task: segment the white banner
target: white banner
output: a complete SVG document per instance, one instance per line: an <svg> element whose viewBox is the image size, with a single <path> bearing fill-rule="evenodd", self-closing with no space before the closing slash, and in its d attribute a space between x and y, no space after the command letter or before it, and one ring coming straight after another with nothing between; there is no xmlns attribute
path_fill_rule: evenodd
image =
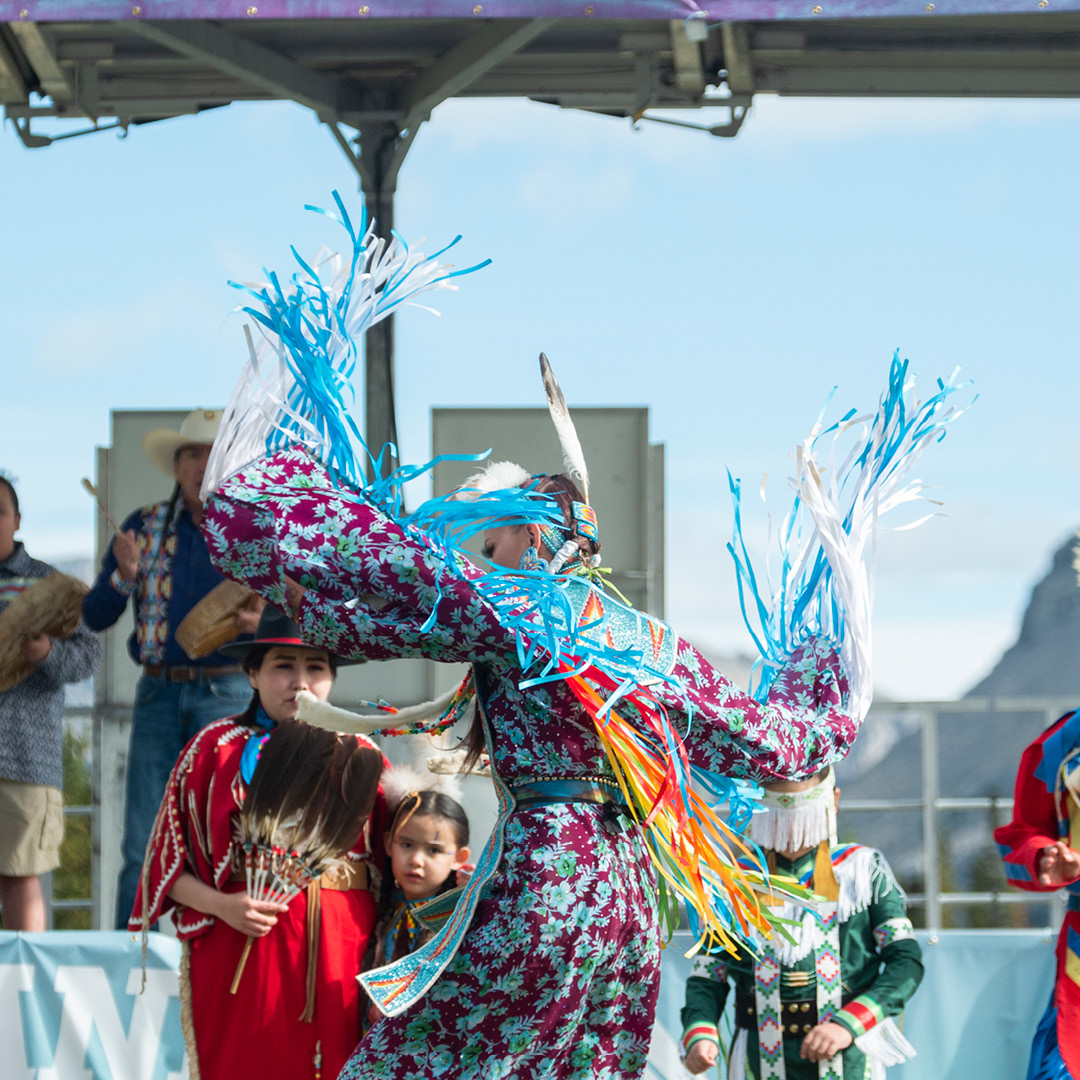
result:
<svg viewBox="0 0 1080 1080"><path fill-rule="evenodd" d="M150 935L145 990L142 994L141 941L126 932L71 931L34 934L0 933L0 1075L6 1080L184 1080L188 1077L181 1030L178 990L179 942L159 934Z"/></svg>
<svg viewBox="0 0 1080 1080"><path fill-rule="evenodd" d="M18 934L0 932L0 1079L5 1080L187 1080L178 997L179 942L163 935L150 934L145 990L143 994L139 938L123 932L61 932ZM908 1007L904 1028L919 1056L888 1074L896 1080L968 1080L975 1076L1020 1076L1024 1073L1031 1037L1050 993L1054 968L1053 938L1042 931L948 931L932 936L919 932L927 977ZM678 1016L691 963L681 953L693 943L681 934L663 951L661 991L646 1080L689 1080L679 1060L680 1025Z"/></svg>

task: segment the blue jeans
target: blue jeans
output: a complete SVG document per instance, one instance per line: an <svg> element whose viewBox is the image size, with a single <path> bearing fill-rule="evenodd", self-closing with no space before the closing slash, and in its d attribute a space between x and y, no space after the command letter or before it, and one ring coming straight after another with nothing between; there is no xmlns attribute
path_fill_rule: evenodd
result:
<svg viewBox="0 0 1080 1080"><path fill-rule="evenodd" d="M118 929L125 929L134 905L137 887L148 841L170 772L184 748L197 732L213 721L242 712L251 699L252 691L247 675L241 672L176 684L144 673L137 684L127 768L125 818L122 850L123 864L118 883L116 923Z"/></svg>

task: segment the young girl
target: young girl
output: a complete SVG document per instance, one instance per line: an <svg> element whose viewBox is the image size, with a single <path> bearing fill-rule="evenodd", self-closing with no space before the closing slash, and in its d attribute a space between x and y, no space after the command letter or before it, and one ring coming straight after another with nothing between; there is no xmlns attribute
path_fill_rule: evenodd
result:
<svg viewBox="0 0 1080 1080"><path fill-rule="evenodd" d="M286 905L248 895L237 824L261 754L269 762L267 734L296 715L298 691L306 690L325 701L336 675L337 657L307 643L291 620L267 605L253 642L225 647L240 657L254 692L251 704L243 714L208 725L188 744L171 773L150 840L130 927L137 932L174 908L178 935L184 944L181 972L182 1021L193 1080L258 1076L289 1076L289 1080L335 1078L359 1037L360 997L356 981L375 926L382 860L373 841L385 827L385 803L377 789L384 758L371 742L357 751L363 758L362 781L356 789L358 838L338 872L325 874ZM234 991L230 990L247 940L254 941Z"/></svg>
<svg viewBox="0 0 1080 1080"><path fill-rule="evenodd" d="M392 879L384 880L382 911L377 936L375 964L380 966L410 953L431 938L438 927L428 920L420 921L413 910L439 895L456 887L469 858L469 822L465 811L458 801L459 793L454 777L422 776L410 769L392 768L385 774L384 783L391 823L384 839ZM369 1010L369 1022L377 1019L381 1013Z"/></svg>

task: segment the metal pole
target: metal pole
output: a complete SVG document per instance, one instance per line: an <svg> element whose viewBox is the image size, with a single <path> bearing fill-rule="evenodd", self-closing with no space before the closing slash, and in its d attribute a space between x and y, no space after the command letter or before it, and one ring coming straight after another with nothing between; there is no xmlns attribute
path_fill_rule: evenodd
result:
<svg viewBox="0 0 1080 1080"><path fill-rule="evenodd" d="M390 315L373 327L365 334L365 438L370 452L376 459L387 444L396 444L397 440L394 392L394 316ZM377 232L389 242L394 224L395 184L388 187L364 188L364 195L369 214L375 219ZM393 467L388 454L383 463L383 475L389 474Z"/></svg>
<svg viewBox="0 0 1080 1080"><path fill-rule="evenodd" d="M937 713L929 711L923 714L922 737L923 815L923 840L925 867L925 905L927 929L937 931L941 928L940 873L938 843L938 809L939 779Z"/></svg>
<svg viewBox="0 0 1080 1080"><path fill-rule="evenodd" d="M385 121L361 126L354 140L359 152L352 160L360 176L361 186L369 216L374 220L377 234L390 243L394 222L394 206L398 173L416 133L416 129L402 131L394 122ZM365 334L365 423L364 436L370 453L377 459L387 444L397 445L394 387L394 317L389 315ZM383 461L382 474L387 475L394 466L388 453ZM339 130L332 125L339 142L347 145Z"/></svg>

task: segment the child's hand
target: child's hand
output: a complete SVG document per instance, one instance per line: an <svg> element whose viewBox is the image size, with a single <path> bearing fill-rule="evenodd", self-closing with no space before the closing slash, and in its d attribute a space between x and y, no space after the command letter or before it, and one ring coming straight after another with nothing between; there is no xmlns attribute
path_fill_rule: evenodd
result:
<svg viewBox="0 0 1080 1080"><path fill-rule="evenodd" d="M687 1070L693 1074L699 1074L716 1065L719 1052L718 1044L709 1039L701 1039L692 1045L687 1053L684 1064Z"/></svg>
<svg viewBox="0 0 1080 1080"><path fill-rule="evenodd" d="M466 863L455 870L455 886L460 887L467 885L475 869L475 864L470 863Z"/></svg>
<svg viewBox="0 0 1080 1080"><path fill-rule="evenodd" d="M1039 884L1049 887L1061 886L1073 882L1080 873L1080 855L1063 841L1059 840L1054 844L1043 848L1038 855L1037 864L1037 876Z"/></svg>
<svg viewBox="0 0 1080 1080"><path fill-rule="evenodd" d="M806 1035L800 1049L800 1057L815 1062L832 1057L852 1044L853 1038L850 1032L840 1024L831 1021L818 1024Z"/></svg>
<svg viewBox="0 0 1080 1080"><path fill-rule="evenodd" d="M235 930L250 937L263 937L277 924L277 914L287 911L287 904L255 900L250 897L247 892L220 893L215 914Z"/></svg>

